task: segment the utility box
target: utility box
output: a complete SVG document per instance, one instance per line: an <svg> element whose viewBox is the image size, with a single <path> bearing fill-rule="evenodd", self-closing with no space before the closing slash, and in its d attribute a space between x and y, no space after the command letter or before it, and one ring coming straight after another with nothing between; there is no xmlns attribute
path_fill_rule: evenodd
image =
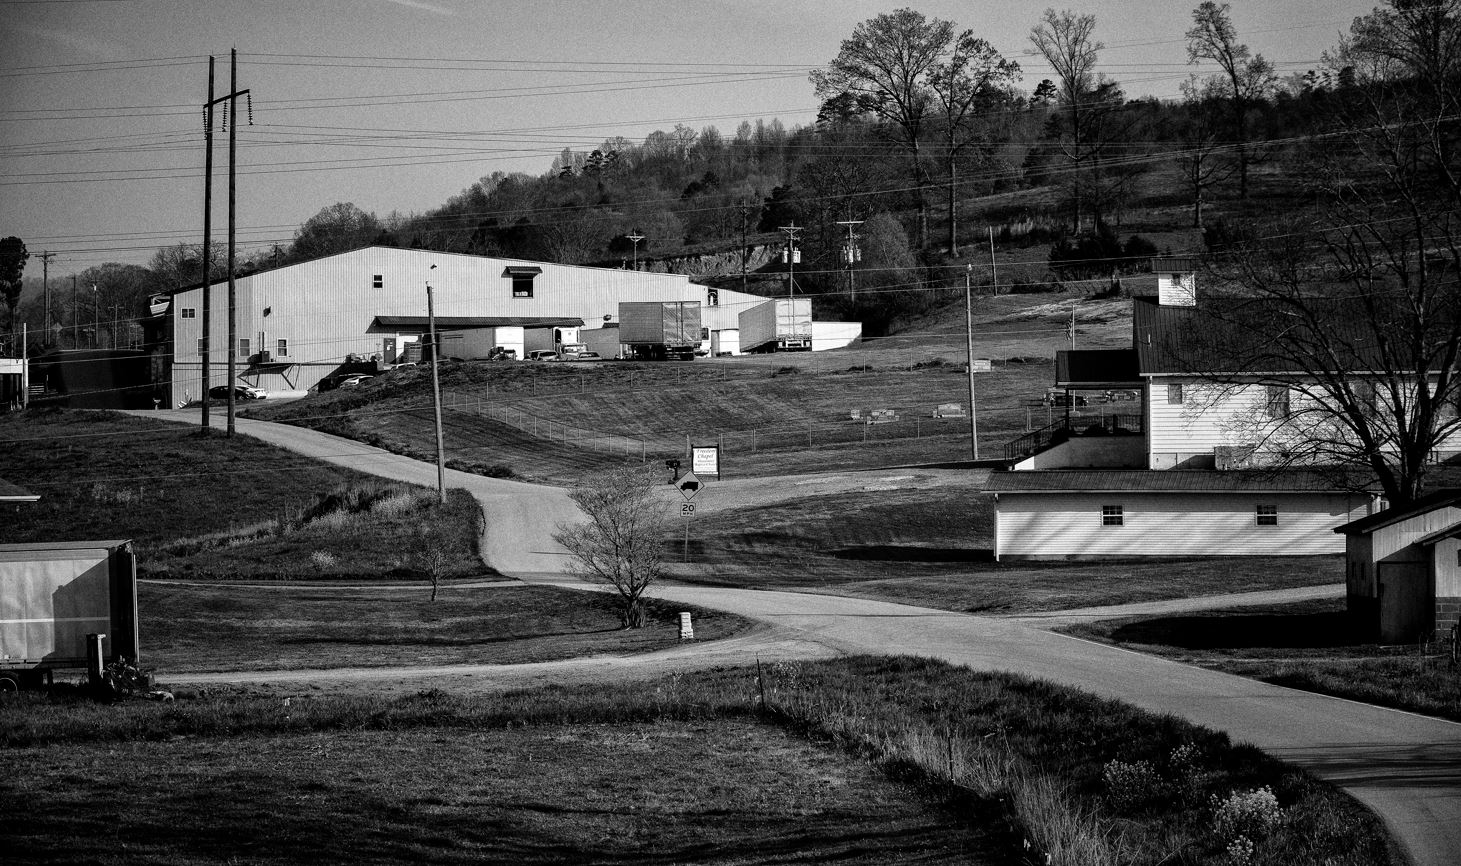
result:
<svg viewBox="0 0 1461 866"><path fill-rule="evenodd" d="M702 342L701 305L700 301L674 301L670 302L620 302L619 307L619 340L635 358L660 359L674 357L688 360L693 357Z"/></svg>
<svg viewBox="0 0 1461 866"><path fill-rule="evenodd" d="M101 644L104 663L124 657L136 665L139 654L135 555L130 540L0 545L0 689L10 690L49 681L54 671L87 668L89 634L106 635Z"/></svg>
<svg viewBox="0 0 1461 866"><path fill-rule="evenodd" d="M740 352L812 351L812 307L810 298L781 298L770 300L738 314Z"/></svg>

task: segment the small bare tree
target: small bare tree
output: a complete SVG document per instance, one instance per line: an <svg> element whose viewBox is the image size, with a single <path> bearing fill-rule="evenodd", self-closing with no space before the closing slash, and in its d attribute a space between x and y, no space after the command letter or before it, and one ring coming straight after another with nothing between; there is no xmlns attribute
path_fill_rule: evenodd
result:
<svg viewBox="0 0 1461 866"><path fill-rule="evenodd" d="M410 541L411 547L410 557L412 566L417 570L425 574L431 584L431 601L435 602L438 598L442 578L448 571L454 558L450 539L437 521L431 516L424 519L414 527Z"/></svg>
<svg viewBox="0 0 1461 866"><path fill-rule="evenodd" d="M620 597L622 622L625 628L641 628L645 622L643 595L660 575L664 542L668 529L667 506L659 494L664 485L659 472L649 467L625 466L591 477L570 491L570 497L589 518L583 523L561 526L553 537L573 555L566 572L584 580L607 583L615 589Z"/></svg>

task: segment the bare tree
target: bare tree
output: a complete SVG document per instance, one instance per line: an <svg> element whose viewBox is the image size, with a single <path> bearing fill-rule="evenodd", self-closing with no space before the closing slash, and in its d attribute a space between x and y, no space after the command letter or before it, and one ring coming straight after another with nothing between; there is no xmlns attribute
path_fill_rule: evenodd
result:
<svg viewBox="0 0 1461 866"><path fill-rule="evenodd" d="M931 70L928 79L939 113L937 120L942 134L948 184L947 211L949 252L953 257L958 255L957 226L957 170L960 157L978 143L992 143L992 128L986 117L996 109L1013 103L1012 85L1021 76L1018 64L1006 59L985 40L974 37L967 29L957 37L948 56Z"/></svg>
<svg viewBox="0 0 1461 866"><path fill-rule="evenodd" d="M1224 145L1220 133L1221 125L1214 108L1217 102L1213 79L1201 80L1191 77L1182 84L1184 116L1179 133L1182 149L1178 156L1178 164L1183 180L1191 192L1193 200L1193 227L1202 228L1204 218L1203 212L1207 190L1227 180L1236 168L1225 158Z"/></svg>
<svg viewBox="0 0 1461 866"><path fill-rule="evenodd" d="M662 475L650 467L624 466L591 477L570 491L569 495L588 518L584 523L561 526L554 537L572 556L566 572L585 580L610 584L618 593L621 604L621 620L625 628L641 628L645 623L644 594L660 575L664 544L668 526L667 506L660 493L664 488Z"/></svg>
<svg viewBox="0 0 1461 866"><path fill-rule="evenodd" d="M1071 193L1074 232L1080 230L1087 205L1091 205L1096 221L1102 218L1101 162L1104 151L1114 137L1109 128L1110 114L1121 105L1122 93L1116 84L1095 72L1098 55L1104 44L1094 38L1095 17L1047 8L1029 36L1036 50L1054 69L1058 80L1057 97L1064 128L1061 132L1063 155L1070 164L1068 183Z"/></svg>
<svg viewBox="0 0 1461 866"><path fill-rule="evenodd" d="M1199 5L1193 12L1195 26L1185 34L1188 44L1189 63L1196 63L1203 59L1215 61L1222 71L1224 96L1230 103L1232 112L1233 152L1236 158L1241 198L1246 199L1248 194L1248 169L1252 156L1249 140L1248 114L1252 106L1272 93L1277 83L1274 67L1260 55L1252 55L1245 44L1238 43L1229 13L1229 4L1207 1Z"/></svg>
<svg viewBox="0 0 1461 866"><path fill-rule="evenodd" d="M928 85L929 76L949 50L955 39L954 23L935 18L929 19L912 9L901 9L859 23L829 65L810 74L819 100L838 100L854 102L858 111L874 115L891 124L909 157L918 219L918 243L920 250L928 244L928 217L924 190L927 184L927 172L923 162L923 145L926 124L935 101Z"/></svg>
<svg viewBox="0 0 1461 866"><path fill-rule="evenodd" d="M1200 367L1226 367L1226 385L1261 388L1263 424L1258 430L1285 462L1360 467L1375 476L1392 504L1409 503L1422 492L1436 457L1461 450L1461 197L1456 145L1461 133L1461 0L1392 0L1354 22L1349 37L1331 57L1344 64L1350 84L1337 93L1333 133L1315 140L1310 184L1324 205L1301 226L1271 226L1213 260L1214 275L1237 287L1235 300L1205 307L1206 320L1192 329L1207 342L1190 360Z"/></svg>

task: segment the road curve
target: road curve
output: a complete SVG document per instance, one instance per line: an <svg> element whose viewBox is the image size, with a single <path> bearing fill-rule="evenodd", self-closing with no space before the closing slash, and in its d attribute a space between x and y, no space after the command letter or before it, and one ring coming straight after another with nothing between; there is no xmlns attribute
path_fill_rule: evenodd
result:
<svg viewBox="0 0 1461 866"><path fill-rule="evenodd" d="M1291 690L1049 632L1016 619L984 617L839 596L663 585L654 594L667 600L729 611L767 623L770 628L738 639L625 658L602 658L506 668L381 669L360 676L459 675L502 676L526 683L551 676L557 681L632 667L673 669L700 661L722 664L753 661L757 657L807 658L839 653L900 653L936 658L978 670L1009 671L1056 681L1221 730L1339 785L1378 813L1418 866L1451 866L1461 850L1461 725L1393 710ZM487 518L484 557L506 575L559 582L565 553L550 539L555 526L576 518L576 510L563 490L451 472L447 484L466 488L481 500ZM427 485L436 484L435 467L348 440L284 425L239 419L238 430L295 451L366 472ZM339 671L251 675L251 681L341 677ZM189 675L188 682L238 681L242 675Z"/></svg>

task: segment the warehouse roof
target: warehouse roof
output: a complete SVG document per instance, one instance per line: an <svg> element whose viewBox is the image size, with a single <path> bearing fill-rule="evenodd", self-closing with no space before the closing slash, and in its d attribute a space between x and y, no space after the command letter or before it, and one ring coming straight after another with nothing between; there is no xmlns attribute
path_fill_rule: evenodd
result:
<svg viewBox="0 0 1461 866"><path fill-rule="evenodd" d="M462 329L508 327L527 327L536 328L559 327L580 327L584 325L584 319L568 317L549 318L537 317L480 317L472 316L460 317L442 316L435 319L437 329ZM427 330L429 326L428 316L375 316L369 330Z"/></svg>
<svg viewBox="0 0 1461 866"><path fill-rule="evenodd" d="M1341 492L1332 476L1315 472L1245 470L1225 471L1203 470L1119 470L1074 469L1058 470L1005 471L992 473L984 488L986 492L1010 493L1083 492L1183 493L1188 492Z"/></svg>

